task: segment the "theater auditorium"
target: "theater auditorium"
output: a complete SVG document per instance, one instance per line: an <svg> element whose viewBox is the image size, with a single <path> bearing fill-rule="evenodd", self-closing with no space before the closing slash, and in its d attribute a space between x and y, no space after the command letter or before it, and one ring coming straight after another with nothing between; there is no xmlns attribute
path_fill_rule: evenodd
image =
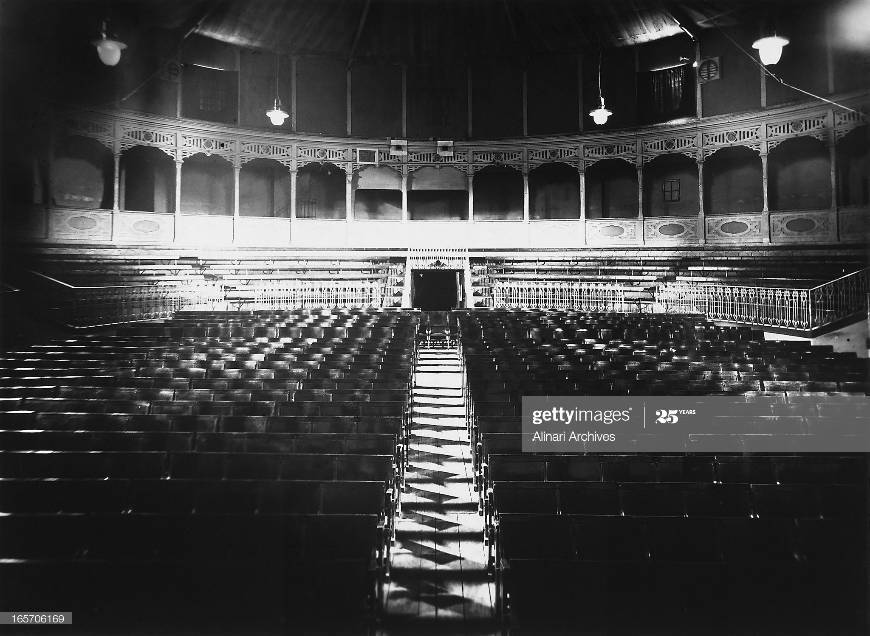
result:
<svg viewBox="0 0 870 636"><path fill-rule="evenodd" d="M7 0L0 4L2 267L0 274L0 617L3 633L243 635L340 634L854 636L870 633L868 345L870 2L859 0Z"/></svg>

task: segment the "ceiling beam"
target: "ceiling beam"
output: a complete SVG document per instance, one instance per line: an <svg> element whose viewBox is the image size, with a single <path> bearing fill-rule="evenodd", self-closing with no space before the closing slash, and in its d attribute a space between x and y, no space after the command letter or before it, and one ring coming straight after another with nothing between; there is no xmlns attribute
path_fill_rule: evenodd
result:
<svg viewBox="0 0 870 636"><path fill-rule="evenodd" d="M697 27L694 21L682 7L676 4L668 4L662 8L680 28L691 38L697 42L699 35Z"/></svg>
<svg viewBox="0 0 870 636"><path fill-rule="evenodd" d="M355 52L363 32L371 4L371 0L366 0L361 13L350 51L348 56L347 67L350 68L354 58Z"/></svg>

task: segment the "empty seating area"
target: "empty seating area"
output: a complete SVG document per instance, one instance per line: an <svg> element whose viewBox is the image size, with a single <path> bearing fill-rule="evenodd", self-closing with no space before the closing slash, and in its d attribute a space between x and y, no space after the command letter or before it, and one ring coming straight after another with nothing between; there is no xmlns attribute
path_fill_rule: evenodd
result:
<svg viewBox="0 0 870 636"><path fill-rule="evenodd" d="M459 316L470 393L469 424L475 451L476 483L485 515L491 563L496 575L500 606L507 625L533 634L574 624L609 633L790 633L863 633L866 605L867 457L855 454L744 453L742 436L772 433L801 435L866 432L866 418L845 407L849 400L868 393L867 360L798 342L767 342L748 328L720 327L696 317L601 314L529 310L471 312ZM729 410L682 452L652 454L582 453L523 453L520 412L522 395L637 395L730 396ZM719 432L733 442L733 453L706 452L703 440Z"/></svg>
<svg viewBox="0 0 870 636"><path fill-rule="evenodd" d="M0 360L0 529L0 596L11 606L44 605L73 612L79 630L130 631L160 626L281 631L306 624L362 631L377 610L380 583L388 564L393 519L404 470L411 374L418 319L413 313L358 310L181 313L174 318L7 351Z"/></svg>

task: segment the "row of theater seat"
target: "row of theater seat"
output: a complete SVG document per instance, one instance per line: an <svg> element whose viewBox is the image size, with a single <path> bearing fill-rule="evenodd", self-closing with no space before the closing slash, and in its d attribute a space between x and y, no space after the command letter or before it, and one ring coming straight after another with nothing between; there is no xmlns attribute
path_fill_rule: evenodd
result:
<svg viewBox="0 0 870 636"><path fill-rule="evenodd" d="M357 628L372 616L386 569L407 440L408 405L417 314L393 312L182 312L175 319L120 328L116 334L92 334L6 352L0 361L0 504L3 597L21 603L35 594L73 610L83 631L119 629L131 616L143 626L155 624L148 611L132 603L133 598L153 598L157 610L179 629L196 625L180 598L206 611L215 630L258 609L260 626L335 624L337 629ZM120 595L111 582L120 581L129 592Z"/></svg>
<svg viewBox="0 0 870 636"><path fill-rule="evenodd" d="M783 454L784 435L796 439L868 435L862 397L867 392L867 361L803 343L767 342L747 328L718 326L697 317L594 314L575 311L477 311L459 316L470 393L469 430L475 447L476 483L486 515L487 538L496 574L500 609L512 627L533 631L582 626L603 630L691 630L758 631L774 627L786 633L801 633L811 625L852 633L863 619L862 574L866 559L867 459L863 455ZM585 444L578 453L522 454L521 397L526 395L679 395L688 409L694 396L721 395L728 416L680 424L681 431L695 436L682 453L634 454L603 453ZM744 442L773 439L775 453L743 455ZM805 602L818 607L816 618L794 608Z"/></svg>

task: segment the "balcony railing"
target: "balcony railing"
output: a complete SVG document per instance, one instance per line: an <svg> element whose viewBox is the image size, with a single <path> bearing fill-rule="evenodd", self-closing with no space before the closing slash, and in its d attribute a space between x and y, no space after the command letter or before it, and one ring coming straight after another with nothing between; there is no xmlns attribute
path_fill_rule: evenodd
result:
<svg viewBox="0 0 870 636"><path fill-rule="evenodd" d="M604 283L567 282L553 281L497 281L492 284L492 307L500 308L566 309L588 311L605 311L624 312L636 310L636 306L626 302L626 290L622 286Z"/></svg>
<svg viewBox="0 0 870 636"><path fill-rule="evenodd" d="M246 287L227 294L227 301L240 307L255 309L283 309L349 307L382 307L385 296L385 285L380 281L298 280L277 282L261 287Z"/></svg>
<svg viewBox="0 0 870 636"><path fill-rule="evenodd" d="M219 283L195 280L171 285L75 286L37 272L31 272L40 283L38 287L50 300L50 310L59 322L76 328L101 326L170 317L177 311L201 305L213 305L224 301L224 287Z"/></svg>
<svg viewBox="0 0 870 636"><path fill-rule="evenodd" d="M802 289L682 282L661 284L656 291L656 303L662 311L685 313L703 313L708 319L743 323L761 326L813 332L865 311L866 295L868 291L868 269L865 268L812 288Z"/></svg>

